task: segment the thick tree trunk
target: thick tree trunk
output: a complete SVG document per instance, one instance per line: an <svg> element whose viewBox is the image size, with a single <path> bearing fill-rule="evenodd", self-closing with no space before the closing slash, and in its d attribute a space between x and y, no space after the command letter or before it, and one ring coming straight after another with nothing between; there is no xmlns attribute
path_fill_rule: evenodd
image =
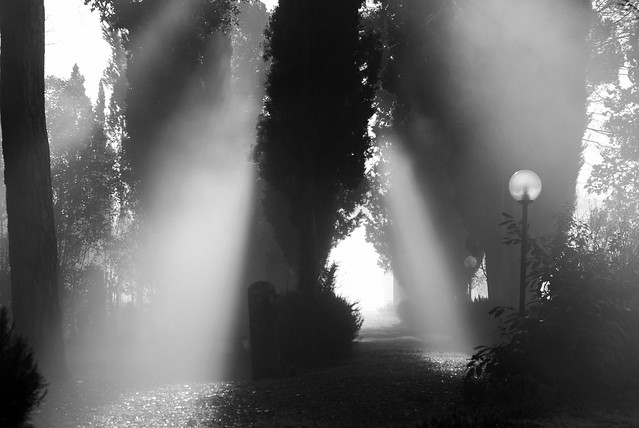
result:
<svg viewBox="0 0 639 428"><path fill-rule="evenodd" d="M1 0L0 24L2 47L0 58L0 110L2 125L2 142L5 165L10 261L12 289L12 310L16 331L25 337L34 350L40 365L48 375L64 373L65 369L60 310L57 283L57 252L53 210L48 139L46 127L44 99L44 7L43 0Z"/></svg>

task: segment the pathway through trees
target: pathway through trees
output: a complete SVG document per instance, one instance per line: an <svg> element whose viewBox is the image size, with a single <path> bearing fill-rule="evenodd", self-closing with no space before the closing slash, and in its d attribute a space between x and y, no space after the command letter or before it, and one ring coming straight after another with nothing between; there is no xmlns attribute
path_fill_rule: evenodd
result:
<svg viewBox="0 0 639 428"><path fill-rule="evenodd" d="M435 414L448 413L452 404L460 399L458 384L468 355L452 352L423 351L423 344L414 337L401 335L393 329L368 329L363 331L352 361L337 367L316 371L289 378L256 382L244 381L158 385L150 383L133 387L107 379L87 381L76 381L50 386L48 396L34 418L34 425L55 428L72 427L193 427L273 425L294 426L345 426L387 423L401 426L422 420Z"/></svg>

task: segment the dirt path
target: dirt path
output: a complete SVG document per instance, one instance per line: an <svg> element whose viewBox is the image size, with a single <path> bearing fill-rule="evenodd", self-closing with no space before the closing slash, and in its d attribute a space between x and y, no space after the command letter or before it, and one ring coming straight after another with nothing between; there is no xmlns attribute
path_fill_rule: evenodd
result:
<svg viewBox="0 0 639 428"><path fill-rule="evenodd" d="M587 405L548 409L539 413L534 420L512 418L512 409L504 408L501 403L467 402L461 395L461 378L469 355L454 351L442 352L442 343L428 345L395 329L383 328L365 329L356 347L352 360L340 366L288 378L255 382L247 381L203 383L137 384L133 387L107 380L76 382L52 386L46 401L35 416L34 425L38 428L98 427L102 428L217 427L445 427L453 426L464 427L639 427L639 395L600 402L595 406ZM510 414L508 421L502 414Z"/></svg>
<svg viewBox="0 0 639 428"><path fill-rule="evenodd" d="M348 363L338 367L309 373L294 378L257 382L234 383L228 394L204 398L199 402L203 408L214 409L213 418L207 419L205 415L201 420L205 426L288 426L304 427L327 426L409 426L420 423L434 415L446 413L460 400L458 384L466 361L466 355L456 353L422 352L419 341L410 337L367 340L358 343L354 358Z"/></svg>
<svg viewBox="0 0 639 428"><path fill-rule="evenodd" d="M133 427L298 426L404 426L419 422L430 415L448 411L460 397L457 385L467 358L465 354L424 351L422 343L410 336L398 336L397 332L386 329L368 329L357 344L353 360L338 367L304 374L296 377L256 382L247 381L158 385L149 384L133 387L106 379L102 381L69 382L50 386L47 398L34 417L34 426L52 428L83 427Z"/></svg>

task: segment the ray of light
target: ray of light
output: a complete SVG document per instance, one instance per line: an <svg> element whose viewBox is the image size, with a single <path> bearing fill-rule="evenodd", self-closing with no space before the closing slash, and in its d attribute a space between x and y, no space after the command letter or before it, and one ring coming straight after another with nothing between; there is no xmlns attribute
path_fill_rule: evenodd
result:
<svg viewBox="0 0 639 428"><path fill-rule="evenodd" d="M153 353L160 369L171 378L220 378L232 353L237 333L231 332L233 317L242 288L240 284L253 190L254 172L246 157L251 138L254 118L247 118L247 110L232 92L229 76L217 69L210 69L211 87L221 88L213 100L203 101L201 95L201 82L192 81L176 100L176 114L157 132L167 144L156 144L152 159L153 171L146 178L152 185L147 197L148 210L145 214L144 272L153 292L149 300L152 321L139 328L139 336L151 337L149 348L140 347L140 359ZM142 38L159 37L144 54L137 58L138 64L153 64L155 55L161 54L162 41L179 36L181 21L175 17L186 16L196 1L168 2L170 6L161 11L143 32ZM178 4L184 4L182 9L175 9Z"/></svg>
<svg viewBox="0 0 639 428"><path fill-rule="evenodd" d="M401 150L395 148L390 165L392 173L392 184L387 201L392 222L394 251L397 261L395 268L401 271L395 273L412 305L417 308L415 315L423 336L429 340L443 340L447 342L453 342L457 345L466 346L467 342L454 292L457 285L453 283L451 272L441 248L443 241L429 213L427 196L416 180L414 166Z"/></svg>

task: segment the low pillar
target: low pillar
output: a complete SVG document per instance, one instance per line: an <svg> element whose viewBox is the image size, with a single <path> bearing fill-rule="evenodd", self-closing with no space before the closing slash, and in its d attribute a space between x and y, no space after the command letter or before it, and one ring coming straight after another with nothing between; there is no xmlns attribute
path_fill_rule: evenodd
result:
<svg viewBox="0 0 639 428"><path fill-rule="evenodd" d="M277 296L274 285L269 282L262 281L251 284L248 290L249 326L251 345L251 355L252 377L254 381L258 379L280 377L281 373L280 350L279 339L277 329L277 310L276 306Z"/></svg>

